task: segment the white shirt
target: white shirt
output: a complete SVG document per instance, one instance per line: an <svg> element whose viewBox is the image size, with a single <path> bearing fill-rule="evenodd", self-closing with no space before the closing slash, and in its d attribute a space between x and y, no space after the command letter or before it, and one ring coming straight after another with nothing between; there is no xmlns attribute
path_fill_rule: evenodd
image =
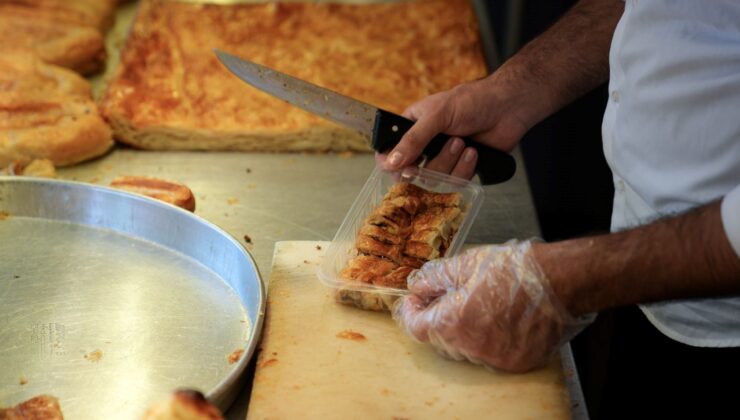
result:
<svg viewBox="0 0 740 420"><path fill-rule="evenodd" d="M740 0L626 0L624 13L615 31L610 53L610 95L602 126L605 156L613 172L615 195L612 219L612 231L642 224L722 198L722 219L725 233L740 257ZM740 297L663 302L640 306L650 321L663 333L676 340L690 345L719 347L740 346Z"/></svg>

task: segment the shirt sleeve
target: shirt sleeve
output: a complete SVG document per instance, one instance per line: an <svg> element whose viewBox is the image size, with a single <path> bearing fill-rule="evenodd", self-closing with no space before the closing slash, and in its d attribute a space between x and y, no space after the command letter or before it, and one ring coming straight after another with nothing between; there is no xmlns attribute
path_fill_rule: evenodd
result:
<svg viewBox="0 0 740 420"><path fill-rule="evenodd" d="M721 215L724 228L727 237L739 258L740 256L740 184L724 197L721 206Z"/></svg>

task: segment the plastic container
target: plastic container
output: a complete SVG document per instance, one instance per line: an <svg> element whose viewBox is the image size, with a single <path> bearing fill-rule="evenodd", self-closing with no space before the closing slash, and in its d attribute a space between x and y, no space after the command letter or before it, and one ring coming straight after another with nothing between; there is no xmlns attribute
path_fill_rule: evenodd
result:
<svg viewBox="0 0 740 420"><path fill-rule="evenodd" d="M327 250L326 255L318 269L318 277L325 284L337 289L377 293L384 295L399 296L410 293L406 289L390 288L357 281L342 279L339 274L349 261L358 255L355 245L356 236L368 215L378 206L389 189L398 182L407 182L433 192L442 193L459 192L462 196L463 219L444 256L454 256L462 247L473 222L480 208L483 197L482 187L476 182L421 168L407 168L400 172L388 172L376 167L365 184L346 216Z"/></svg>

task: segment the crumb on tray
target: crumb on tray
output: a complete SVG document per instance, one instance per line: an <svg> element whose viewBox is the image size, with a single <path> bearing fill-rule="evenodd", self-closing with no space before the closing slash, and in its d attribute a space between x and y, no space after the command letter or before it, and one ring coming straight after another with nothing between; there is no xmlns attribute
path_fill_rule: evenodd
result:
<svg viewBox="0 0 740 420"><path fill-rule="evenodd" d="M244 348L240 348L236 350L235 350L227 356L227 361L228 359L229 364L233 364L237 362L240 359L244 352Z"/></svg>

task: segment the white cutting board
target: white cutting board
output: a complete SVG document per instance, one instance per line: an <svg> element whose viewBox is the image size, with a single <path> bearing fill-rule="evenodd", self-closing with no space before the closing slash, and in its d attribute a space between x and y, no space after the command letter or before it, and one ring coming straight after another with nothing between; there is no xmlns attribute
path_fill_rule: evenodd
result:
<svg viewBox="0 0 740 420"><path fill-rule="evenodd" d="M268 290L267 311L247 419L295 419L299 418L342 419L369 418L400 419L458 418L545 419L570 418L570 406L560 359L555 359L545 368L531 373L517 375L490 371L470 363L445 360L428 346L416 343L402 333L388 314L364 311L334 303L332 290L319 281L316 271L328 242L276 242ZM361 334L365 339L340 338L346 330Z"/></svg>

